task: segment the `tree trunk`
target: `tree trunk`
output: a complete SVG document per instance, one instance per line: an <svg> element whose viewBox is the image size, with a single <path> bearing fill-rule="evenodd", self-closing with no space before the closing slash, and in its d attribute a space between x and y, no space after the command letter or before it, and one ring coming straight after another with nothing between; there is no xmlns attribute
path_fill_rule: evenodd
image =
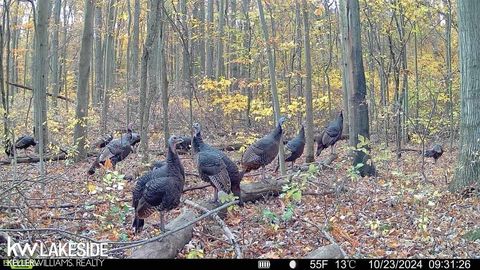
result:
<svg viewBox="0 0 480 270"><path fill-rule="evenodd" d="M313 138L314 140L313 127L313 113L312 80L312 70L311 59L310 40L310 36L308 14L308 8L306 0L302 0L303 4L303 13L304 35L305 57L306 81L305 95L306 109L306 128L305 126L306 134L306 162L309 163L314 161L314 145Z"/></svg>
<svg viewBox="0 0 480 270"><path fill-rule="evenodd" d="M205 68L206 72L206 76L210 78L213 78L213 59L214 49L212 40L213 18L213 12L214 0L208 0L207 9L207 14L206 37L208 37L207 45L206 58L206 66Z"/></svg>
<svg viewBox="0 0 480 270"><path fill-rule="evenodd" d="M149 157L148 152L148 139L149 117L149 109L156 92L157 84L155 77L156 73L154 69L154 53L155 49L154 47L155 41L158 37L158 33L160 20L160 10L162 6L161 0L150 0L150 10L147 28L147 35L143 49L141 68L141 72L140 91L141 95L140 100L140 113L141 139L140 148L142 152L142 162L148 162ZM147 73L148 75L148 82L147 79ZM148 87L148 94L147 91L147 85Z"/></svg>
<svg viewBox="0 0 480 270"><path fill-rule="evenodd" d="M79 60L79 70L77 90L76 120L77 119L74 131L74 141L77 145L77 151L76 159L77 161L86 157L87 155L86 141L88 124L87 120L89 99L88 91L87 87L90 70L90 56L92 56L94 11L94 0L85 0L85 7L83 32Z"/></svg>
<svg viewBox="0 0 480 270"><path fill-rule="evenodd" d="M52 71L50 80L51 82L52 92L54 96L52 100L53 104L53 108L57 106L57 98L56 98L59 94L60 87L59 66L59 59L58 55L59 47L59 28L60 24L61 4L61 0L55 0L54 5L53 12L54 22L52 38L51 45L51 67Z"/></svg>
<svg viewBox="0 0 480 270"><path fill-rule="evenodd" d="M260 22L263 33L265 43L267 50L267 54L269 67L270 79L270 85L272 97L272 101L274 109L275 122L277 123L280 118L280 108L278 95L277 90L276 79L275 62L270 42L267 25L264 14L263 6L262 1L264 0L257 0L257 3L259 12ZM285 170L284 151L283 144L280 144L279 149L279 155L278 153L280 171L283 176L285 174Z"/></svg>
<svg viewBox="0 0 480 270"><path fill-rule="evenodd" d="M452 18L452 13L451 0L444 0L444 3L447 8L447 12L445 17L446 31L446 56L447 74L446 79L447 93L449 97L448 110L449 117L450 123L450 148L452 148L455 134L456 133L455 129L454 116L453 100L452 85L452 52L451 36L452 24L451 20Z"/></svg>
<svg viewBox="0 0 480 270"><path fill-rule="evenodd" d="M357 146L360 141L360 137L364 137L365 139L369 139L369 124L368 105L366 101L366 83L363 65L361 41L361 34L359 8L359 4L358 0L347 0L345 7L346 8L347 28L347 40L346 48L348 53L346 56L348 64L347 65L349 93L351 111L352 115L350 124L351 128L350 137L351 146L357 148L354 152L354 157L353 166L364 164L358 168L362 176L374 174L375 170L370 155L370 148L368 144L361 147L366 150L360 150Z"/></svg>
<svg viewBox="0 0 480 270"><path fill-rule="evenodd" d="M102 9L101 3L96 3L95 8L95 95L94 104L98 106L102 103L104 93L103 87L104 81L103 52L102 39L103 29L102 31L103 26Z"/></svg>
<svg viewBox="0 0 480 270"><path fill-rule="evenodd" d="M49 1L39 1L38 3L35 22L35 50L34 59L35 57L34 65L35 69L34 76L34 99L35 138L38 142L37 147L40 157L40 169L42 177L45 173L45 169L43 159L45 146L48 144L47 135L47 108L46 95L47 89L46 87L48 75L47 73L48 69L48 28L49 6Z"/></svg>
<svg viewBox="0 0 480 270"><path fill-rule="evenodd" d="M224 71L224 46L223 42L224 36L225 14L225 1L227 0L219 0L219 15L218 28L217 51L216 76L217 81L220 77L225 76Z"/></svg>
<svg viewBox="0 0 480 270"><path fill-rule="evenodd" d="M339 0L339 15L340 27L339 25L340 32L341 56L340 66L342 73L342 79L343 101L343 114L344 118L343 125L343 131L348 131L351 135L351 128L349 124L351 115L350 114L349 93L350 85L349 87L348 70L347 48L348 28L348 23L346 9L346 0ZM350 143L352 143L351 138L350 136Z"/></svg>
<svg viewBox="0 0 480 270"><path fill-rule="evenodd" d="M480 1L474 0L464 0L456 2L458 6L459 28L459 37L461 93L460 138L459 151L454 178L450 185L450 190L457 190L473 183L480 184L480 161L479 159L480 147L478 140L480 137L480 111L479 107L480 101L480 33L478 30L478 23L480 20Z"/></svg>
<svg viewBox="0 0 480 270"><path fill-rule="evenodd" d="M104 47L105 48L104 75L104 84L102 114L102 130L105 131L107 130L108 113L109 108L110 92L112 85L113 78L114 56L114 45L113 47L114 39L115 17L115 6L116 0L109 0L108 17L108 21L107 28L106 39Z"/></svg>

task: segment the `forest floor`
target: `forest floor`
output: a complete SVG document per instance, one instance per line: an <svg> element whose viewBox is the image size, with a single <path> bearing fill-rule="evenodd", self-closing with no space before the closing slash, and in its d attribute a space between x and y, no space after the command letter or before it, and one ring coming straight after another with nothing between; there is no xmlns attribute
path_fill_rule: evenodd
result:
<svg viewBox="0 0 480 270"><path fill-rule="evenodd" d="M480 228L480 196L465 196L448 192L447 187L452 175L457 152L453 149L448 149L435 165L432 160L426 160L425 169L426 181L421 175L422 158L417 152L404 152L401 159L396 159L391 149L373 149L378 176L370 178L354 178L348 172L351 164L347 156L346 141L341 141L338 148L339 156L329 167L319 171L315 180L307 185L308 190L320 193L344 180L346 191L325 195L303 195L300 202L294 206L293 216L287 221L272 222L265 213L272 213L280 216L285 209L285 200L279 197L269 197L264 200L246 203L244 207L236 207L229 211L225 221L236 237L246 258L271 258L302 257L314 249L330 243L320 231L325 227L349 257L364 258L378 257L399 258L459 257L480 258L480 240L471 241L468 236L475 230L478 235ZM21 184L2 195L0 202L0 228L57 228L98 240L121 241L144 239L161 233L151 225L158 222L157 214L148 219L144 231L136 236L131 231L133 212L131 208L131 191L135 182L115 177L107 177L102 169L92 176L88 176L86 172L94 157L79 163L60 161L47 163L48 178L41 182L38 178L38 164L18 164L15 169L10 165L0 167L0 176L10 186L15 176ZM214 221L207 219L195 224L193 238L177 257L233 258L236 254ZM141 166L138 154L134 153L116 167L121 174L131 175ZM57 240L63 238L59 233L9 233L20 241L39 239ZM185 192L183 198L198 201L212 198L212 187ZM191 156L181 155L186 172L196 173ZM188 174L185 187L198 185L203 182L198 178ZM166 215L168 221L179 215L182 206ZM244 177L244 182L259 181L261 175ZM317 160L326 158L331 151L327 150ZM229 152L233 159L239 159L239 153ZM267 175L276 175L271 164ZM128 249L120 258L131 254ZM296 164L304 163L303 159Z"/></svg>

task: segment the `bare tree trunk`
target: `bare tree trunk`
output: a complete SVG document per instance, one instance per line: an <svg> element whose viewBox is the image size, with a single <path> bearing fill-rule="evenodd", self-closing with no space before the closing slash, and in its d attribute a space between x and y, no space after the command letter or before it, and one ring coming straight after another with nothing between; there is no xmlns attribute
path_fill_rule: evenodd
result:
<svg viewBox="0 0 480 270"><path fill-rule="evenodd" d="M314 145L313 138L314 140L313 127L313 108L312 85L312 72L310 42L310 36L308 14L308 8L306 0L302 0L303 4L303 13L304 35L305 56L306 82L305 94L306 110L306 162L309 163L314 161Z"/></svg>
<svg viewBox="0 0 480 270"><path fill-rule="evenodd" d="M361 138L369 139L369 125L368 104L366 101L366 85L363 65L361 41L361 29L358 0L346 0L345 8L347 21L347 41L346 48L348 53L346 56L348 62L347 71L349 83L349 87L351 112L354 120L350 122L351 130L350 136L351 146L355 147L353 166L362 165L358 170L362 176L375 174L375 170L370 155L370 145L361 146L367 150L365 151L356 148Z"/></svg>
<svg viewBox="0 0 480 270"><path fill-rule="evenodd" d="M89 98L87 86L90 70L90 56L92 55L94 11L94 0L85 0L85 5L84 22L82 40L80 51L79 64L79 70L77 92L76 118L77 120L74 131L74 141L77 145L77 150L76 161L81 160L87 156L86 139L87 135L88 121L87 123Z"/></svg>
<svg viewBox="0 0 480 270"><path fill-rule="evenodd" d="M452 55L451 34L452 24L451 20L452 16L452 9L450 0L444 0L444 3L447 8L447 12L445 17L446 31L446 59L447 71L446 82L447 90L449 98L448 109L450 124L450 148L452 148L454 140L455 133L454 112L453 103L452 80Z"/></svg>
<svg viewBox="0 0 480 270"><path fill-rule="evenodd" d="M7 118L9 111L8 111L6 90L5 87L5 79L3 63L3 48L4 40L3 35L4 31L3 24L4 26L3 22L0 26L0 91L2 103L3 113L3 118L2 116L3 122L3 133L4 138L8 138L9 137L8 130L8 118Z"/></svg>
<svg viewBox="0 0 480 270"><path fill-rule="evenodd" d="M40 157L40 169L42 177L45 175L44 156L44 147L48 144L47 133L47 104L46 97L47 87L46 87L48 76L47 70L48 64L47 60L48 54L48 28L49 6L48 1L39 1L38 4L35 21L35 59L34 64L35 68L34 79L34 92L35 132L36 130L35 137L38 142L37 147Z"/></svg>
<svg viewBox="0 0 480 270"><path fill-rule="evenodd" d="M227 0L218 0L219 2L219 11L218 32L219 32L217 42L217 53L216 74L217 81L220 77L225 76L224 69L224 46L223 42L224 38L225 13L225 1Z"/></svg>
<svg viewBox="0 0 480 270"><path fill-rule="evenodd" d="M155 80L156 73L154 69L155 62L154 61L154 55L155 49L154 47L155 41L158 37L160 19L160 10L162 6L162 0L150 0L150 11L147 28L147 35L143 49L141 68L141 81L140 88L141 98L140 103L141 139L140 148L142 152L142 161L147 163L149 159L148 150L148 139L149 115L150 107L156 93L157 83L156 78ZM148 86L148 96L147 93L147 84ZM147 79L147 73L148 75L148 82Z"/></svg>
<svg viewBox="0 0 480 270"><path fill-rule="evenodd" d="M477 140L480 138L480 108L479 110L480 101L480 31L478 31L478 23L480 20L480 1L474 0L463 0L457 2L459 22L459 35L461 90L461 109L459 154L457 160L454 178L449 187L452 190L457 190L474 183L478 186L480 182L480 163L479 161L480 145Z"/></svg>
<svg viewBox="0 0 480 270"><path fill-rule="evenodd" d="M206 37L208 37L208 39L206 43L207 47L206 56L206 66L205 68L206 72L206 76L210 78L213 78L213 59L214 49L212 39L213 22L213 18L214 8L213 9L214 4L214 0L208 0L207 11L207 20L206 33Z"/></svg>
<svg viewBox="0 0 480 270"><path fill-rule="evenodd" d="M198 44L198 49L200 73L202 76L205 75L205 62L206 54L205 50L206 48L205 43L206 45L205 28L205 1L203 1L205 0L199 1L198 6L199 8L198 13L198 17L200 24L199 34L201 38L199 39Z"/></svg>
<svg viewBox="0 0 480 270"><path fill-rule="evenodd" d="M104 75L104 84L102 114L102 130L107 130L108 114L110 104L110 92L112 85L113 72L114 62L114 49L113 45L114 39L115 13L115 6L116 0L109 0L108 17L107 31L106 35L106 39L104 47L105 48Z"/></svg>
<svg viewBox="0 0 480 270"><path fill-rule="evenodd" d="M102 103L104 92L103 85L104 87L104 79L103 52L102 39L103 29L102 31L103 26L102 9L101 2L95 4L95 87L94 104L98 106Z"/></svg>
<svg viewBox="0 0 480 270"><path fill-rule="evenodd" d="M54 3L53 14L54 22L52 38L51 45L51 70L52 68L51 78L50 78L53 96L52 100L53 104L53 107L57 108L57 98L55 98L59 95L60 87L59 64L59 59L58 55L59 51L59 32L61 9L61 0L55 0Z"/></svg>
<svg viewBox="0 0 480 270"><path fill-rule="evenodd" d="M346 0L339 0L339 13L340 23L339 30L340 28L341 58L342 81L343 99L343 112L344 117L343 126L343 130L346 131L348 130L349 134L353 134L351 128L349 124L351 118L350 107L349 92L350 88L348 76L348 69L347 50L348 26L348 22L346 10ZM352 145L352 138L350 135L349 140Z"/></svg>
<svg viewBox="0 0 480 270"><path fill-rule="evenodd" d="M280 108L278 95L276 81L275 62L270 42L267 25L265 18L263 9L262 0L257 0L258 9L259 13L261 27L263 32L264 39L266 46L267 50L268 64L269 62L270 83L271 91L275 117L276 124L280 118ZM285 174L285 170L284 151L283 144L280 144L279 149L279 155L278 153L280 171L283 176Z"/></svg>

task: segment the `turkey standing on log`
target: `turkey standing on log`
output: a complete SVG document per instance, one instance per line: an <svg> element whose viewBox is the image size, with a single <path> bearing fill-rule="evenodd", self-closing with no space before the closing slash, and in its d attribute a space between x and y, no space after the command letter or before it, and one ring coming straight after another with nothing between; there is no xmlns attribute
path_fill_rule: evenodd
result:
<svg viewBox="0 0 480 270"><path fill-rule="evenodd" d="M285 151L285 161L287 162L291 162L292 166L292 170L295 162L303 153L305 145L305 135L304 124L302 124L302 126L299 132L296 137L291 140L286 144Z"/></svg>
<svg viewBox="0 0 480 270"><path fill-rule="evenodd" d="M137 180L136 184L133 190L133 206L135 210L135 217L132 225L136 233L140 231L144 225L144 219L150 216L156 210L160 212L160 228L165 233L164 218L163 211L171 210L175 208L179 205L185 181L185 174L184 169L176 151L176 145L184 140L174 135L169 138L168 145L166 164L157 169L148 172Z"/></svg>
<svg viewBox="0 0 480 270"><path fill-rule="evenodd" d="M442 156L443 152L442 146L438 144L435 144L432 148L432 149L426 151L424 154L425 157L430 157L434 158L434 163L436 163L438 158L439 158Z"/></svg>
<svg viewBox="0 0 480 270"><path fill-rule="evenodd" d="M195 159L200 177L205 181L211 184L214 188L214 201L218 201L218 191L222 191L228 194L231 192L239 199L239 205L243 205L241 194L240 183L243 177L243 173L239 171L237 165L223 152L203 142L203 139L201 135L201 128L200 124L196 123L193 125L194 129L194 136L192 141L193 150L196 155Z"/></svg>
<svg viewBox="0 0 480 270"><path fill-rule="evenodd" d="M7 139L7 144L5 149L5 153L10 157L13 156L14 148L17 149L23 149L26 156L27 156L26 151L26 149L30 147L31 146L35 146L37 143L33 137L27 135L23 135L17 139L14 145L11 145L10 141L8 140Z"/></svg>
<svg viewBox="0 0 480 270"><path fill-rule="evenodd" d="M282 124L286 121L286 117L281 117L278 121L276 128L271 132L248 147L244 153L241 161L244 172L250 172L251 170L255 170L262 167L262 179L265 180L265 166L272 162L276 157L279 151L280 140L282 136Z"/></svg>
<svg viewBox="0 0 480 270"><path fill-rule="evenodd" d="M340 139L342 135L343 125L343 112L341 111L339 115L334 121L330 122L326 128L321 134L321 135L317 137L317 149L316 156L319 156L323 150L331 146L331 154L335 153L334 152L334 146L336 142Z"/></svg>
<svg viewBox="0 0 480 270"><path fill-rule="evenodd" d="M119 162L125 159L132 151L132 145L139 141L139 137L137 133L133 133L130 128L127 134L122 135L120 139L115 139L109 142L105 148L103 148L99 155L87 172L91 175L94 174L96 169L101 165L99 164L104 164L107 159L110 159L113 167Z"/></svg>

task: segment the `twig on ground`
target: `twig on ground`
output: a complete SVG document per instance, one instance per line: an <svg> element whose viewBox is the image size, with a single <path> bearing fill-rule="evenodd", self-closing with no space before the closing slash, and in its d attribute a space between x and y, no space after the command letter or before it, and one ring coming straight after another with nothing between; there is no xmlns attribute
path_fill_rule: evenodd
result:
<svg viewBox="0 0 480 270"><path fill-rule="evenodd" d="M236 258L239 259L243 258L243 255L241 251L240 247L233 234L229 228L221 218L215 213L211 215L215 220L222 228L225 234L229 240L231 245L234 246L235 251L236 255ZM184 203L193 207L201 210L206 213L210 212L209 211L208 209L194 202L187 199Z"/></svg>

